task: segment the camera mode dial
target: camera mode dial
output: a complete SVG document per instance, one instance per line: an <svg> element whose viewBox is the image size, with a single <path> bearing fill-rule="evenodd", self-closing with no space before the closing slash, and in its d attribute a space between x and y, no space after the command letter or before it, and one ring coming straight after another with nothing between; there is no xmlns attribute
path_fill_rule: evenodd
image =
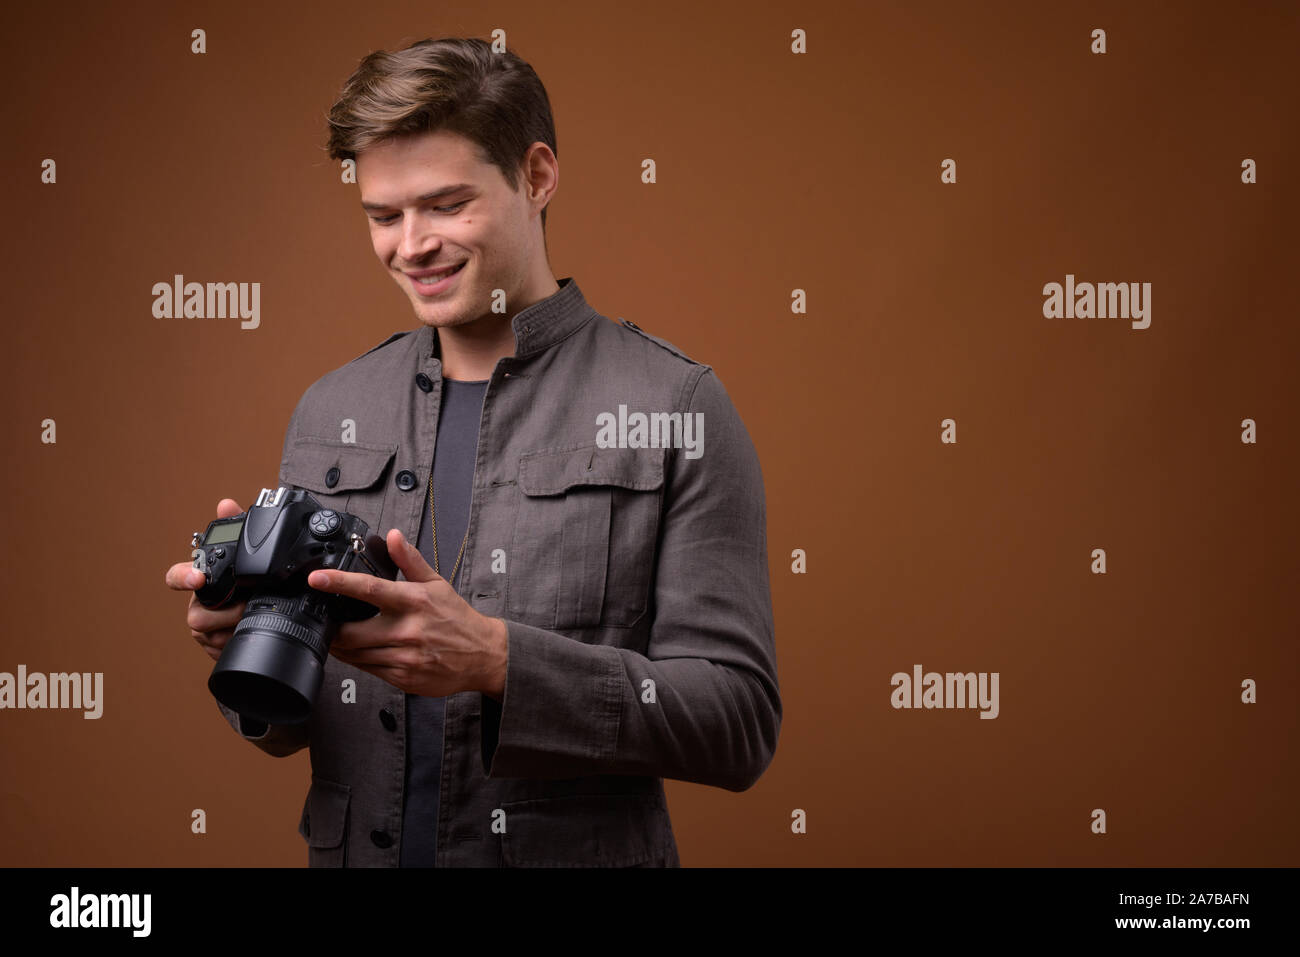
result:
<svg viewBox="0 0 1300 957"><path fill-rule="evenodd" d="M342 524L340 517L334 510L326 509L314 512L309 519L309 530L314 537L319 540L325 540L336 536L340 531Z"/></svg>

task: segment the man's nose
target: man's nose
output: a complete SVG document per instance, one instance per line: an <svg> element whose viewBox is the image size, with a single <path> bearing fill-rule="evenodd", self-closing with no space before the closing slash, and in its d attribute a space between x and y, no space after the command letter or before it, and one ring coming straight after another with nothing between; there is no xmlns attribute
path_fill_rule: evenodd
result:
<svg viewBox="0 0 1300 957"><path fill-rule="evenodd" d="M440 240L435 231L427 220L417 215L404 217L402 223L402 232L398 250L399 258L408 263L414 264L431 257L440 245Z"/></svg>

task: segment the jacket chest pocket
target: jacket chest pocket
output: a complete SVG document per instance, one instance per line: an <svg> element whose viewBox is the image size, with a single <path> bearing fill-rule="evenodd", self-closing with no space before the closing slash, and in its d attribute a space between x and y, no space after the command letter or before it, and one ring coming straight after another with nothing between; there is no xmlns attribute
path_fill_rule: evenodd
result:
<svg viewBox="0 0 1300 957"><path fill-rule="evenodd" d="M634 625L645 613L653 577L663 481L662 450L606 449L591 445L578 448L532 452L521 456L518 481L520 494L512 545L508 556L506 609L509 619L549 629Z"/></svg>
<svg viewBox="0 0 1300 957"><path fill-rule="evenodd" d="M391 463L396 451L396 446L366 445L304 435L295 440L281 466L281 482L310 491L323 507L346 511L358 516L382 536L381 522Z"/></svg>

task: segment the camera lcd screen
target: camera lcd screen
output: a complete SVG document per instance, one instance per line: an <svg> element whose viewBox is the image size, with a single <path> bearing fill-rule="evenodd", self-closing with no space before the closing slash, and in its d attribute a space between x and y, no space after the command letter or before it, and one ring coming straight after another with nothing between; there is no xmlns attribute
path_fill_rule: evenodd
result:
<svg viewBox="0 0 1300 957"><path fill-rule="evenodd" d="M244 521L240 521L221 524L214 526L204 541L204 545L226 543L235 541L239 539Z"/></svg>

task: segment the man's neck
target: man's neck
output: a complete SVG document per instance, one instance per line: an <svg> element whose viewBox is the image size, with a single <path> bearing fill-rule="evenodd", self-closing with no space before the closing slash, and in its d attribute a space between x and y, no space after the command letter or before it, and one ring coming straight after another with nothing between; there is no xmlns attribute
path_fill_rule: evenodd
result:
<svg viewBox="0 0 1300 957"><path fill-rule="evenodd" d="M461 325L437 329L443 377L454 380L481 381L490 378L499 359L515 355L516 346L513 319L520 311L556 293L560 289L553 277L548 277L550 285L543 285L539 291L523 298L529 300L503 315L489 314L475 321Z"/></svg>
<svg viewBox="0 0 1300 957"><path fill-rule="evenodd" d="M515 338L510 318L498 315L489 315L464 325L440 328L437 332L443 377L455 380L481 381L490 378L498 360L514 354Z"/></svg>

